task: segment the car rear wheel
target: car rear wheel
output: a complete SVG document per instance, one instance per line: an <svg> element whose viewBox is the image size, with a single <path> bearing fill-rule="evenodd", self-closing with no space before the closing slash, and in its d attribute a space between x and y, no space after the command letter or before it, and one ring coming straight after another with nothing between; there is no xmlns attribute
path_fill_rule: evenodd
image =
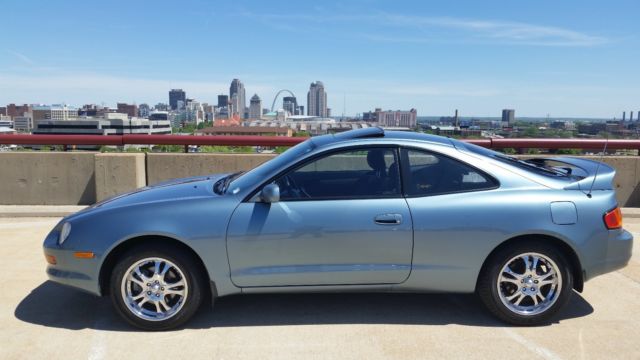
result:
<svg viewBox="0 0 640 360"><path fill-rule="evenodd" d="M137 327L148 330L166 330L182 325L194 315L202 302L203 294L203 282L202 275L189 255L172 248L159 247L154 249L137 248L125 254L114 267L110 283L110 292L112 301L121 316L128 322Z"/></svg>
<svg viewBox="0 0 640 360"><path fill-rule="evenodd" d="M478 291L480 297L490 312L505 322L516 325L535 325L548 322L569 300L573 285L572 273L568 263L560 251L550 245L533 241L526 241L521 243L516 243L498 250L489 260L479 278Z"/></svg>

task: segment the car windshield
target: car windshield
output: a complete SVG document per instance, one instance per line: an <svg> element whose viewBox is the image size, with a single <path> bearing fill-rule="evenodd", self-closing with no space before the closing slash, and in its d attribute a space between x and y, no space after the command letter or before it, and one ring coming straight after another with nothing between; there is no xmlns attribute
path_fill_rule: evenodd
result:
<svg viewBox="0 0 640 360"><path fill-rule="evenodd" d="M231 184L226 188L231 190L234 194L243 189L254 184L255 182L265 180L266 177L274 171L294 161L304 155L315 149L315 144L309 139L291 148L269 161L264 163L249 171L241 174L231 182Z"/></svg>
<svg viewBox="0 0 640 360"><path fill-rule="evenodd" d="M548 166L543 162L540 162L523 159L519 159L511 156L476 145L468 143L458 142L464 148L473 153L487 157L516 166L522 169L546 176L555 177L561 177L572 178L571 172L562 167Z"/></svg>

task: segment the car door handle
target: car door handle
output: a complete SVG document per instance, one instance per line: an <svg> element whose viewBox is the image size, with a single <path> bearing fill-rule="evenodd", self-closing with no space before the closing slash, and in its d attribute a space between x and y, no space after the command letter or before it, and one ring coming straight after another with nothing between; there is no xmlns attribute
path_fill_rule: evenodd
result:
<svg viewBox="0 0 640 360"><path fill-rule="evenodd" d="M374 219L375 224L387 225L394 225L401 224L402 220L402 215L398 214L379 214L381 215L377 215Z"/></svg>

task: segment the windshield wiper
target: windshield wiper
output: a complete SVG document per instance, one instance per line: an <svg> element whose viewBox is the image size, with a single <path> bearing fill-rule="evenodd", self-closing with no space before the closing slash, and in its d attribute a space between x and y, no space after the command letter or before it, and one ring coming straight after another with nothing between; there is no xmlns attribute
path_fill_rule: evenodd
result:
<svg viewBox="0 0 640 360"><path fill-rule="evenodd" d="M221 195L225 193L230 183L240 175L244 172L243 171L239 171L231 174L225 177L217 182L216 183L214 187L214 190L216 193Z"/></svg>

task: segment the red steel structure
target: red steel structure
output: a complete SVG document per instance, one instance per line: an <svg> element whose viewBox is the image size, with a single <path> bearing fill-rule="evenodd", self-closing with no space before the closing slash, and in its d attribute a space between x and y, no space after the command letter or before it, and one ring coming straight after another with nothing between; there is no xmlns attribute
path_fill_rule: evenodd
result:
<svg viewBox="0 0 640 360"><path fill-rule="evenodd" d="M52 135L36 135L13 134L9 135L0 135L0 144L27 145L62 145L66 146L79 145L109 145L113 146L132 145L180 145L184 146L193 145L255 146L293 146L307 139L306 137L260 136L206 136L184 135ZM579 149L602 150L606 143L609 150L627 149L632 150L640 150L640 140L630 139L539 139L519 138L517 139L468 139L464 141L488 148L499 149L507 148L522 149L532 148L541 149Z"/></svg>

